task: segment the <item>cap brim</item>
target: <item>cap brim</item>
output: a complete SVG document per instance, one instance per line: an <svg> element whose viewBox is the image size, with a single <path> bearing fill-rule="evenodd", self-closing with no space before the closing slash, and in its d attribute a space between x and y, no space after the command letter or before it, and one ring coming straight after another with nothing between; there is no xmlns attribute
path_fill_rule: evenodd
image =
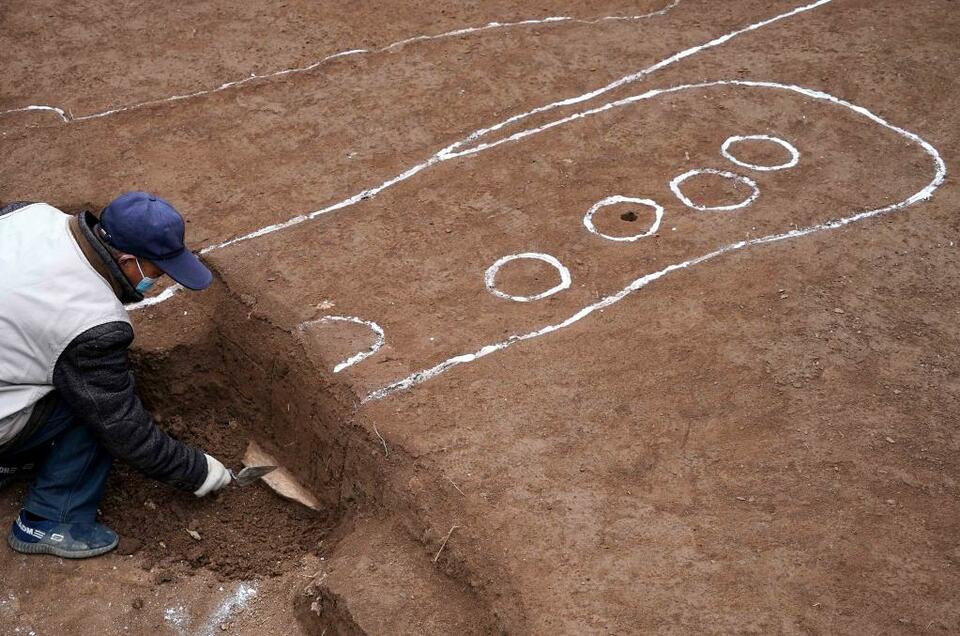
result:
<svg viewBox="0 0 960 636"><path fill-rule="evenodd" d="M151 260L156 266L162 270L174 280L190 290L204 290L212 283L213 277L209 269L200 261L198 257L188 250L184 250L180 255L169 259L161 260Z"/></svg>

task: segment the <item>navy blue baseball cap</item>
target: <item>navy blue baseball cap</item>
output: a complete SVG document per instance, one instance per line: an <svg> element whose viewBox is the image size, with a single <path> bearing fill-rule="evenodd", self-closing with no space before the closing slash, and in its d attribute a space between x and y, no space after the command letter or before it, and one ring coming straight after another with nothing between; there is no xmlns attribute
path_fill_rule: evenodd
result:
<svg viewBox="0 0 960 636"><path fill-rule="evenodd" d="M115 199L101 212L100 223L107 241L118 250L149 260L177 282L192 290L204 289L212 283L212 274L196 255L187 249L184 242L185 226L183 218L170 203L149 193L138 191L125 193Z"/></svg>

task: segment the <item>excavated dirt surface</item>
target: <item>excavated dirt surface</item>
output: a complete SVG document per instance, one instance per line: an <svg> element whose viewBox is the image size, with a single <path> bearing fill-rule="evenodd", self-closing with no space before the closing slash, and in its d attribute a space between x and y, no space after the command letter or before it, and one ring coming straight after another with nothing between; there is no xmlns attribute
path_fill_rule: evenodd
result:
<svg viewBox="0 0 960 636"><path fill-rule="evenodd" d="M159 582L170 581L196 568L207 568L223 579L246 580L259 577L277 576L293 568L308 553L320 553L324 539L332 523L327 516L283 500L262 484L228 489L215 497L212 503L178 493L165 485L146 479L123 465L113 473L103 505L103 520L123 537L118 553L138 556ZM247 434L235 420L211 415L188 422L174 416L163 423L168 432L187 442L208 450L232 466L240 466ZM187 532L194 531L199 539Z"/></svg>
<svg viewBox="0 0 960 636"><path fill-rule="evenodd" d="M43 1L0 6L1 83L0 111L39 104L62 108L69 124L48 110L0 114L0 200L43 200L71 209L136 188L157 191L184 211L192 245L207 248L296 217L289 226L206 252L217 285L134 312L136 373L164 427L237 465L245 440L256 437L317 493L327 512L310 515L259 486L201 501L117 469L101 512L126 538L123 552L81 564L0 553L0 632L7 633L683 633L960 634L960 201L954 180L960 148L960 14L954 0L833 0L694 53L692 48L808 3L803 0L665 0L414 2L155 3ZM549 254L570 271L570 286L540 300L519 303L490 293L483 274L500 258L525 253ZM755 182L760 196L746 208L701 213L682 203L669 183L697 168L733 172ZM720 150L734 135L769 135L797 147L797 165L769 172L733 163ZM535 296L565 280L549 261L521 258L487 277L506 296ZM750 183L706 173L676 186L696 205L733 206L751 195ZM792 157L781 145L753 141L730 149L743 164L778 165ZM358 49L310 68L193 97L106 111L211 88ZM398 44L419 35L550 16L573 17ZM335 365L375 345L376 333L350 317L376 322L386 341L373 355L334 374ZM592 234L583 222L590 207L615 194L664 206L658 228L655 205L625 201L596 210ZM634 81L611 84L684 50L692 51ZM4 517L14 517L22 487L0 494ZM633 284L635 290L587 315L577 313ZM831 222L890 206L888 213L841 226ZM576 95L585 97L507 122L509 118ZM470 141L469 134L508 122Z"/></svg>

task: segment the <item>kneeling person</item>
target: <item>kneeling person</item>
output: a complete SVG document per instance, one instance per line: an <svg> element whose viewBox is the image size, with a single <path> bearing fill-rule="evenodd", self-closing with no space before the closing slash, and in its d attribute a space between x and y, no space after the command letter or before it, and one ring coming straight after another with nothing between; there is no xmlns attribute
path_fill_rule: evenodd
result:
<svg viewBox="0 0 960 636"><path fill-rule="evenodd" d="M126 352L135 335L123 304L138 302L164 273L189 289L202 290L212 282L211 272L184 246L184 220L170 204L145 192L131 192L118 197L103 210L99 219L88 212L74 217L44 203L16 203L0 208L0 486L20 476L32 465L36 466L35 480L8 537L9 546L21 553L47 553L68 558L92 557L110 551L119 543L116 533L95 520L113 458L119 458L149 476L202 496L226 486L232 478L219 460L172 438L157 427L137 396Z"/></svg>

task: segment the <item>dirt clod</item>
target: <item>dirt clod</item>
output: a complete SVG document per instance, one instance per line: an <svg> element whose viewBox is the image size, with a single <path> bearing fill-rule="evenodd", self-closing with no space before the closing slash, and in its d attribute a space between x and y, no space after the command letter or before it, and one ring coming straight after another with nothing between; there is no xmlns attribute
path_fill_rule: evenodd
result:
<svg viewBox="0 0 960 636"><path fill-rule="evenodd" d="M134 537L121 537L121 539L117 549L117 552L122 555L127 556L135 554L142 548L143 543L141 540Z"/></svg>

